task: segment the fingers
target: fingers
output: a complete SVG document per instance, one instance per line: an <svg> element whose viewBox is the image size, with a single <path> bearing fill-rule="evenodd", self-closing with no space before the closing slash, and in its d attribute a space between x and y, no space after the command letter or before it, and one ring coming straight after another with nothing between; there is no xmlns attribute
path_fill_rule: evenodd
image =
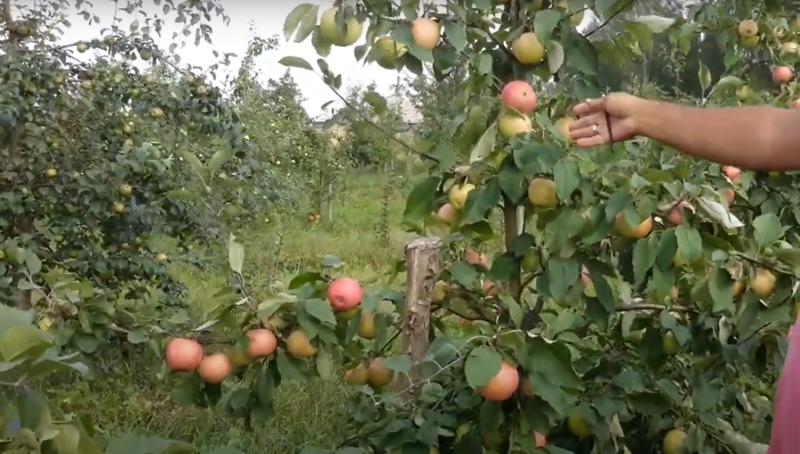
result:
<svg viewBox="0 0 800 454"><path fill-rule="evenodd" d="M593 125L586 127L582 127L578 129L570 128L570 135L573 140L588 138L592 137L597 135L597 133L594 129Z"/></svg>
<svg viewBox="0 0 800 454"><path fill-rule="evenodd" d="M584 102L577 105L573 108L573 112L577 117L581 117L589 114L603 111L605 108L606 97L602 97L597 99L588 99Z"/></svg>
<svg viewBox="0 0 800 454"><path fill-rule="evenodd" d="M597 114L591 114L582 117L571 123L569 127L570 131L593 127L594 125L599 124L601 120L605 120L601 115Z"/></svg>
<svg viewBox="0 0 800 454"><path fill-rule="evenodd" d="M578 139L575 144L580 147L594 147L606 144L607 142L603 136L599 135L594 135L591 137Z"/></svg>

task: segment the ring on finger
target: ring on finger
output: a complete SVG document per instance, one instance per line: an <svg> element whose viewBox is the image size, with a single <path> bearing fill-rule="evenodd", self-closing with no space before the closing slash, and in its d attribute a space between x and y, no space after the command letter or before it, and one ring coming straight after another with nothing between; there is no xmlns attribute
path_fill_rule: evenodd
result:
<svg viewBox="0 0 800 454"><path fill-rule="evenodd" d="M592 131L596 133L598 129L598 125L596 124L594 124L592 128Z"/></svg>

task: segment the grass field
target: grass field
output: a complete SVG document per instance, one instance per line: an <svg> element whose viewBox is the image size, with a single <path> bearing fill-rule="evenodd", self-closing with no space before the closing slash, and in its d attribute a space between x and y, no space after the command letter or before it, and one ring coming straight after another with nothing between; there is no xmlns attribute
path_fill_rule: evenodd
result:
<svg viewBox="0 0 800 454"><path fill-rule="evenodd" d="M247 433L238 423L212 411L178 407L170 402L168 386L156 379L157 359L138 356L119 363L118 355L109 363L115 366L99 380L80 382L51 391L53 401L66 411L88 414L99 427L101 435L111 436L136 429L206 447L231 445L248 453L275 454L298 452L305 445L327 446L341 440L345 390L339 383L284 383L276 397L276 416L254 433ZM360 279L373 278L402 253L402 248L413 236L398 229L404 206L404 196L409 186L402 178L394 182L390 194L388 244L375 233L382 214L381 196L385 187L386 178L373 174L352 174L335 204L333 221L310 225L300 220L276 219L262 225L255 225L239 236L246 246L245 269L249 277L248 288L256 297L269 290L271 274L284 283L302 263L312 264L323 254L337 255L347 264L341 273ZM202 272L176 262L170 270L190 288L188 301L198 318L208 309L208 296L221 287L225 276L217 270ZM160 248L169 249L169 241L164 241ZM278 241L283 231L283 242Z"/></svg>

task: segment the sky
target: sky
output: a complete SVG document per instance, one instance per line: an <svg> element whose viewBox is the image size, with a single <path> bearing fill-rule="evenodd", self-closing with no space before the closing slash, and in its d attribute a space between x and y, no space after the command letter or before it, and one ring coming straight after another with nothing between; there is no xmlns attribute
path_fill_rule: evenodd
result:
<svg viewBox="0 0 800 454"><path fill-rule="evenodd" d="M256 63L264 79L279 78L288 69L278 62L282 57L291 55L304 58L315 66L315 62L318 57L310 42L310 38L304 43L285 42L282 31L285 18L294 7L301 3L297 1L274 2L242 1L228 1L221 3L230 19L230 23L227 27L221 18L212 17L211 26L213 30L212 38L213 44L203 42L195 48L193 37L180 52L182 62L203 67L207 67L217 61L211 51L236 53L239 57L227 70L234 73L238 70L241 59L245 52L250 38L255 34L264 38L278 34L283 45L278 50L266 52L260 56ZM362 85L375 81L379 89L384 95L397 80L398 74L371 64L364 66L355 60L352 47L334 48L326 59L332 71L343 76L343 87ZM69 15L73 26L65 32L61 42L67 43L98 38L102 29L109 27L114 16L115 4L114 0L93 0L94 6L88 9L100 18L100 24L87 25L86 21L75 12ZM307 99L304 106L311 117L326 116L320 106L336 98L329 88L315 73L291 67L290 72ZM172 33L180 30L183 24L174 24L175 14L171 12L164 24L161 40L155 37L159 45L165 49L173 42ZM150 16L157 12L163 17L160 6L156 6L153 0L144 0L144 10ZM137 17L120 11L116 17L124 19L118 24L126 29ZM333 5L332 1L319 2L321 12ZM125 6L125 0L120 0L121 5ZM363 44L364 37L356 45ZM183 0L175 0L176 5Z"/></svg>

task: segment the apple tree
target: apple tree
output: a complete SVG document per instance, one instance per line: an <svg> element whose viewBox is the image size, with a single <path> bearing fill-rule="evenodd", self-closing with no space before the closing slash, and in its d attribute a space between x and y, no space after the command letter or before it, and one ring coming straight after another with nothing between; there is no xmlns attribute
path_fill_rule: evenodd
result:
<svg viewBox="0 0 800 454"><path fill-rule="evenodd" d="M262 80L262 75L255 66L255 59L264 52L278 50L280 45L277 37L264 38L256 37L250 42L242 65L236 77L230 81L234 107L244 122L247 129L247 148L251 150L251 159L229 175L229 181L239 177L244 184L240 185L242 193L252 191L255 198L266 198L268 203L258 206L251 204L241 213L237 213L237 219L246 214L264 213L269 217L302 214L308 222L319 222L325 199L346 167L336 145L336 140L328 138L325 129L315 127L305 111L301 89L288 71L278 79ZM257 177L254 181L240 178L246 175Z"/></svg>
<svg viewBox="0 0 800 454"><path fill-rule="evenodd" d="M430 281L433 305L429 347L420 365L393 347L404 296L393 289L365 288L341 276L341 262L326 256L322 272L304 272L290 283L291 294L232 307L224 318L243 331L222 356L205 356L200 345L178 344L167 351L167 364L174 370L191 372L180 394L182 401L207 405L223 393L222 382L229 372L242 376L246 385L230 388L225 411L244 419L271 415L273 390L282 381L315 375L336 380L335 363L345 365L344 381L355 386L348 437L335 446L307 448L306 452L495 452L604 453L631 452L764 453L769 438L770 396L788 346L786 332L796 317L798 259L797 176L793 173L762 175L691 159L645 138L589 150L576 148L568 136L571 105L604 92L597 78L599 66L648 60L654 40L671 42L685 65L695 65L703 97L680 96L706 108L743 102L784 107L797 96L794 80L798 24L774 1L698 3L677 17L632 14L630 1L447 1L441 4L341 1L321 14L316 5L301 4L286 18L285 33L299 41L309 38L321 58L314 64L298 57L284 57L282 64L318 73L336 91L340 85L325 61L331 46L352 47L356 59L392 70L420 74L429 67L437 79L447 79L452 68L465 66L467 82L452 104L462 111L449 122L457 138L451 143L417 143L431 170L408 195L404 220L414 231L440 237L447 247L441 273ZM711 73L702 53L687 54L698 42L721 48L724 71ZM652 91L642 75L633 74L625 81L635 93ZM422 376L405 389L389 388L395 377ZM454 315L472 323L455 332L443 319ZM770 62L772 75L767 85L755 60ZM533 85L548 84L548 99L537 97ZM589 14L598 18L594 29L580 27ZM616 27L616 34L597 33L605 26ZM489 257L490 246L501 246L502 251Z"/></svg>
<svg viewBox="0 0 800 454"><path fill-rule="evenodd" d="M82 362L80 352L63 351L56 337L36 326L33 313L5 306L0 306L0 391L0 452L14 453L29 452L49 452L61 454L93 454L123 452L144 448L149 452L172 452L177 449L186 452L198 452L197 448L180 441L167 440L138 433L124 434L109 441L105 446L94 437L96 426L87 418L77 418L65 414L49 404L45 395L37 390L47 377L60 372L70 372L89 377L91 369ZM217 448L212 451L219 454L242 454L237 450L230 448Z"/></svg>
<svg viewBox="0 0 800 454"><path fill-rule="evenodd" d="M60 2L48 1L12 11L10 3L4 3L3 56L0 66L0 123L2 127L0 206L0 279L4 285L3 303L23 309L35 309L62 344L71 344L85 353L93 353L111 332L132 335L141 342L141 334L160 331L139 324L136 318L166 305L181 306L182 285L166 274L167 255L148 246L150 232L181 237L197 233L185 230L195 221L190 204L175 195L192 176L214 173L234 149L242 148L242 129L217 90L191 67L182 69L174 52L187 34L197 41L211 40L206 20L222 11L214 2L188 5L166 2L158 10L186 27L168 51L157 47L154 37L162 31L164 17L154 16L132 4L117 13L132 16L127 28L114 21L95 39L67 44L57 39L64 28L70 27ZM226 146L201 158L183 146L189 130L226 139ZM52 305L40 296L66 288L69 294ZM100 21L86 4L76 8L88 23Z"/></svg>

